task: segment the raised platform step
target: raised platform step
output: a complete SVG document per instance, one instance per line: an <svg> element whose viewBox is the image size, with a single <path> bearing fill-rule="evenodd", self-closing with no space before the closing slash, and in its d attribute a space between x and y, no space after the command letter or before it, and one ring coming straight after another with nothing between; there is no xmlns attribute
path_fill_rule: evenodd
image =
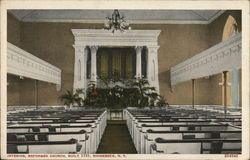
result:
<svg viewBox="0 0 250 160"><path fill-rule="evenodd" d="M122 125L126 124L126 120L107 120L107 124L122 124Z"/></svg>

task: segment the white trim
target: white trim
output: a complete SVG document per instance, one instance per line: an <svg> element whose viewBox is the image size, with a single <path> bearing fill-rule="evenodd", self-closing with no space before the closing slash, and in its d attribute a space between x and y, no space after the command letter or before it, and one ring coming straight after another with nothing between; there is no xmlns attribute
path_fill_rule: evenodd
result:
<svg viewBox="0 0 250 160"><path fill-rule="evenodd" d="M59 85L61 85L61 69L58 68L39 58L14 45L8 42L7 47L7 71L8 73L33 79L36 79L42 81L53 83Z"/></svg>
<svg viewBox="0 0 250 160"><path fill-rule="evenodd" d="M238 35L232 36L226 40L200 53L180 63L175 66L171 67L170 71L171 73L171 84L172 86L177 84L178 83L190 80L208 76L216 74L236 68L236 69L241 68L241 46L242 44L241 39L241 34L236 34Z"/></svg>
<svg viewBox="0 0 250 160"><path fill-rule="evenodd" d="M209 20L128 20L127 22L131 24L209 24L215 20L216 19L211 20L212 18ZM23 22L33 22L37 23L41 22L45 22L58 23L56 22L63 23L94 23L103 24L106 22L103 20L81 20L73 19L75 20L69 19L44 19L46 18L40 19L32 19L28 18L30 19L20 20Z"/></svg>
<svg viewBox="0 0 250 160"><path fill-rule="evenodd" d="M142 51L143 47L141 46L137 46L135 47L136 53L136 76L137 78L141 78L142 75L141 70L142 69L141 66L141 59Z"/></svg>
<svg viewBox="0 0 250 160"><path fill-rule="evenodd" d="M162 30L128 30L123 32L117 31L114 33L108 30L100 29L72 29L72 33L74 34L75 38L75 46L80 46L84 45L93 46L158 46L158 37L161 31Z"/></svg>

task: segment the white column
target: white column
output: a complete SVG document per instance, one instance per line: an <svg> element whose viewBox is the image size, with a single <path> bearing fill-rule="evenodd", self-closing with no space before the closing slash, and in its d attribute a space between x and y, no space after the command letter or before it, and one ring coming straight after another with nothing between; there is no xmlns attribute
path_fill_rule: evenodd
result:
<svg viewBox="0 0 250 160"><path fill-rule="evenodd" d="M232 95L232 106L237 107L239 106L239 88L238 73L238 69L233 69L231 73L232 73L231 87Z"/></svg>
<svg viewBox="0 0 250 160"><path fill-rule="evenodd" d="M75 50L75 54L74 69L74 80L73 89L74 91L79 88L85 89L86 85L85 86L86 80L86 56L87 58L86 47L84 46L74 46Z"/></svg>
<svg viewBox="0 0 250 160"><path fill-rule="evenodd" d="M150 85L155 87L158 93L159 93L159 88L158 71L158 56L157 51L159 47L160 46L147 46L148 50L148 53L147 58L148 56L147 63L147 74L148 80Z"/></svg>
<svg viewBox="0 0 250 160"><path fill-rule="evenodd" d="M144 47L140 46L136 46L138 47L135 47L136 51L136 77L139 78L140 78L142 74L141 73L141 60L142 48Z"/></svg>
<svg viewBox="0 0 250 160"><path fill-rule="evenodd" d="M84 57L82 65L83 70L82 74L83 72L83 77L82 75L84 82L84 90L86 91L88 86L87 73L87 62L89 54L88 53L89 51L86 45L84 52ZM85 93L86 95L86 92Z"/></svg>
<svg viewBox="0 0 250 160"><path fill-rule="evenodd" d="M99 46L92 46L90 47L91 51L91 81L92 81L96 82L97 76L97 67L96 58L98 47Z"/></svg>

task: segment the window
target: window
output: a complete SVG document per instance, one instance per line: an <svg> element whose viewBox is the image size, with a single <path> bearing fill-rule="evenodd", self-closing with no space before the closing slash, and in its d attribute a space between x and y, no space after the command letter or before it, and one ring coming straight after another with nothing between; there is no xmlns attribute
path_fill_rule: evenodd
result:
<svg viewBox="0 0 250 160"><path fill-rule="evenodd" d="M235 19L230 15L227 20L225 24L222 37L222 41L223 41L229 38L229 37L234 35L239 32L238 24L237 23Z"/></svg>
<svg viewBox="0 0 250 160"><path fill-rule="evenodd" d="M135 76L135 69L136 65L135 52L134 48L130 47L118 48L112 48L104 47L98 49L97 58L97 71L98 77L108 77L110 78L114 76L117 76L121 78L127 79L134 78Z"/></svg>

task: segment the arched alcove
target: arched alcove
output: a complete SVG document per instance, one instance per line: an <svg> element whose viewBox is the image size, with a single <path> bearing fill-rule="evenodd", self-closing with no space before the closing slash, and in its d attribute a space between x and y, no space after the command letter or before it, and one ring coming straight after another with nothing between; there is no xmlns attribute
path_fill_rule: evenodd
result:
<svg viewBox="0 0 250 160"><path fill-rule="evenodd" d="M222 38L222 42L223 41L227 39L231 36L234 35L239 32L238 24L237 23L234 17L230 15L229 15L226 22L224 26Z"/></svg>

